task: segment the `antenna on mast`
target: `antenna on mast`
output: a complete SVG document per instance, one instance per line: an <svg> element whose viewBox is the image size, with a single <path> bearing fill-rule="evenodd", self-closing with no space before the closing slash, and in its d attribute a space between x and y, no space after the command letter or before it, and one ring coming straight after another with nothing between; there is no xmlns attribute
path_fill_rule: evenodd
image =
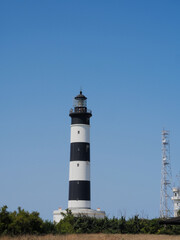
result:
<svg viewBox="0 0 180 240"><path fill-rule="evenodd" d="M170 148L169 135L169 131L167 131L163 129L162 134L162 160L161 179L161 184L160 203L160 217L163 218L167 218L172 216L172 203L171 199L172 189L172 177L170 159Z"/></svg>

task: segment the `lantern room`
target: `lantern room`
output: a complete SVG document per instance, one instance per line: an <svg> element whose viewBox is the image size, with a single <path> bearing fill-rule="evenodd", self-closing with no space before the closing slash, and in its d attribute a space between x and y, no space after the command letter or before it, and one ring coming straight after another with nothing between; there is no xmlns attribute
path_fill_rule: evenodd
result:
<svg viewBox="0 0 180 240"><path fill-rule="evenodd" d="M87 112L87 99L82 93L82 91L80 91L80 94L75 97L74 100L74 112Z"/></svg>

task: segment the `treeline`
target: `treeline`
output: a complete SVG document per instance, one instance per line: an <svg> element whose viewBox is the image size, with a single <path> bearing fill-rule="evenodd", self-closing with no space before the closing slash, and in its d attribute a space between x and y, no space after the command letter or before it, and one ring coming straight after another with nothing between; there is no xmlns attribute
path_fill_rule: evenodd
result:
<svg viewBox="0 0 180 240"><path fill-rule="evenodd" d="M40 217L38 212L34 212L30 213L19 207L18 206L18 211L11 212L7 211L7 206L3 206L0 210L0 235L13 235L34 234L46 234L51 233L54 231L54 227L55 227L53 223L49 221L43 221Z"/></svg>
<svg viewBox="0 0 180 240"><path fill-rule="evenodd" d="M7 206L3 206L0 210L0 235L11 235L13 236L18 235L33 234L31 235L58 234L85 233L113 233L111 234L120 233L137 234L141 233L152 234L180 234L180 226L165 226L159 224L160 219L151 219L153 220L138 218L140 217L136 216L127 220L123 217L119 218L109 218L99 219L82 216L76 217L72 215L71 211L67 210L67 214L64 215L64 219L57 224L53 223L50 221L43 221L40 217L38 212L34 212L30 213L19 207L17 211L11 212L7 211Z"/></svg>

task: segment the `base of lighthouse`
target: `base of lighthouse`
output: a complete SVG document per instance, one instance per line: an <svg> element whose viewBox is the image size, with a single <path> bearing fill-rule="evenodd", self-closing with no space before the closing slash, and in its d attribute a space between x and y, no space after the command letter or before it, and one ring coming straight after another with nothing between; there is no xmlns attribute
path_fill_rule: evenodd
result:
<svg viewBox="0 0 180 240"><path fill-rule="evenodd" d="M74 209L69 209L75 217L82 216L93 217L98 219L102 219L105 218L105 212L100 210L99 207L97 210L89 209L84 209L72 208ZM58 210L53 211L53 222L57 223L65 217L63 215L67 213L67 211L66 210L62 210L60 207Z"/></svg>

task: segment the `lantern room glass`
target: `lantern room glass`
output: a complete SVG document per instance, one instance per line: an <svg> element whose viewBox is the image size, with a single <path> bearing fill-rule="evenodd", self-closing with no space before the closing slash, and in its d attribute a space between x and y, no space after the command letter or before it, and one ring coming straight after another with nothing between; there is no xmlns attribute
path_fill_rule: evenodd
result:
<svg viewBox="0 0 180 240"><path fill-rule="evenodd" d="M87 100L85 99L74 99L74 105L75 109L76 107L80 108L78 107L86 108L87 106Z"/></svg>

